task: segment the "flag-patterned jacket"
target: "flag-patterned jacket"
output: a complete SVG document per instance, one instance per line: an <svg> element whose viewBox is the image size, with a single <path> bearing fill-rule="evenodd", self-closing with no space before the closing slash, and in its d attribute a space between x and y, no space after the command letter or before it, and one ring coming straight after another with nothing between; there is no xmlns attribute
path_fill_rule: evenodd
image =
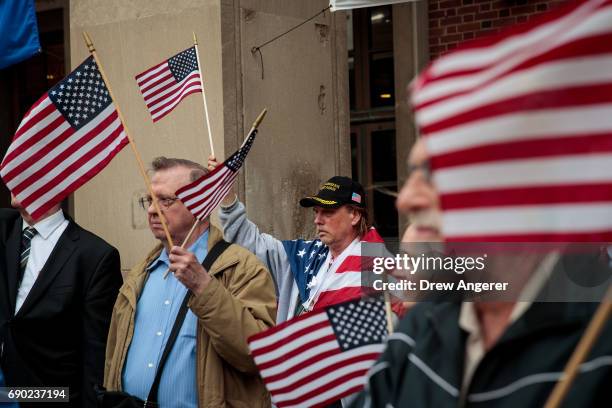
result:
<svg viewBox="0 0 612 408"><path fill-rule="evenodd" d="M237 201L228 207L221 207L219 215L226 240L240 245L255 253L271 272L275 281L278 301L277 323L285 321L293 316L293 298L299 293L301 302L306 302L310 296L310 290L317 282L317 277L328 257L328 248L319 240L304 240L300 239L281 241L268 234L261 233L256 225L247 219L244 205ZM326 282L313 307L317 308L356 298L361 294L361 283L359 253L349 252L345 260L333 275L326 275ZM383 241L373 228L364 238L377 243ZM359 251L359 245L356 245L354 251Z"/></svg>

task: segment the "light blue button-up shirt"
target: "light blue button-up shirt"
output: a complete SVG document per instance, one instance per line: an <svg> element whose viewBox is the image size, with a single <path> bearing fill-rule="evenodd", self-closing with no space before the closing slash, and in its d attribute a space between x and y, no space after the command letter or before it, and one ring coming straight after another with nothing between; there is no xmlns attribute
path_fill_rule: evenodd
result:
<svg viewBox="0 0 612 408"><path fill-rule="evenodd" d="M154 379L157 367L183 299L188 290L170 273L166 279L162 278L169 265L168 253L164 248L159 257L148 266L150 273L136 307L134 334L127 355L122 377L123 390L146 401ZM158 401L160 408L196 408L198 404L196 369L196 347L197 317L189 310L162 373L158 394ZM201 264L207 254L208 230L189 248Z"/></svg>

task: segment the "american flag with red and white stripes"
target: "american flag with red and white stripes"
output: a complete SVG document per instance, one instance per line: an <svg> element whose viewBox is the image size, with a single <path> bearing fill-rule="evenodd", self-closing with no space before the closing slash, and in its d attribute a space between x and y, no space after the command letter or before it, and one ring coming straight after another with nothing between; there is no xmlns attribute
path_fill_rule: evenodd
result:
<svg viewBox="0 0 612 408"><path fill-rule="evenodd" d="M334 305L305 314L250 337L248 341L251 353L275 405L279 407L321 407L361 390L365 384L367 372L377 359L383 350L387 331L384 303L378 299L361 299Z"/></svg>
<svg viewBox="0 0 612 408"><path fill-rule="evenodd" d="M361 256L362 244L384 242L375 228L371 227L360 239L350 244L336 259L332 258L328 248L320 239L310 240L298 239L282 241L292 274L299 293L299 303L290 316L295 312L300 313L306 310L316 310L334 304L358 298L363 295L362 286L362 271L370 269L371 260Z"/></svg>
<svg viewBox="0 0 612 408"><path fill-rule="evenodd" d="M154 122L168 114L188 95L199 92L203 90L195 47L191 47L141 73L135 77L148 109Z"/></svg>
<svg viewBox="0 0 612 408"><path fill-rule="evenodd" d="M433 62L412 85L412 100L417 122L425 138L435 184L440 194L443 211L443 232L449 241L612 241L612 0L591 0L576 3L522 26L515 27L496 36L472 42Z"/></svg>
<svg viewBox="0 0 612 408"><path fill-rule="evenodd" d="M385 243L373 226L366 232L357 244L349 246L339 257L335 262L340 263L337 268L331 267L328 274L319 272L309 283L311 290L319 293L317 296L310 296L313 303L313 309L317 309L341 302L361 297L363 295L362 286L362 271L371 269L371 259L362 256L362 245Z"/></svg>
<svg viewBox="0 0 612 408"><path fill-rule="evenodd" d="M198 220L203 220L210 215L225 196L232 186L238 173L245 160L247 155L251 148L257 134L257 128L253 128L241 147L225 161L210 172L201 177L197 180L183 187L176 191L176 195Z"/></svg>
<svg viewBox="0 0 612 408"><path fill-rule="evenodd" d="M123 126L93 57L89 57L71 73L47 92L35 103L24 117L0 166L0 174L5 184L29 214L36 220L103 169L110 161L128 142Z"/></svg>

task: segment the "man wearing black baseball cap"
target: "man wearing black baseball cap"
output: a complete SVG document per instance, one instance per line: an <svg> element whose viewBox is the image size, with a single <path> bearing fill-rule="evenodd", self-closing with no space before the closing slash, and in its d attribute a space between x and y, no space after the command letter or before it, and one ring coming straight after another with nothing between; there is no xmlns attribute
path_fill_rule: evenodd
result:
<svg viewBox="0 0 612 408"><path fill-rule="evenodd" d="M366 207L366 198L364 189L359 183L347 177L335 176L321 185L317 193L299 200L300 206L314 209L314 222L319 236L315 239L307 240L299 239L282 241L268 234L260 232L257 226L247 219L244 205L238 200L235 192L230 192L222 202L219 214L225 237L229 242L236 243L254 252L266 265L272 274L276 283L278 300L277 323L285 321L303 312L361 296L361 275L358 267L347 268L350 263L345 262L348 257L360 255L360 241L382 242L381 238L370 224ZM211 170L218 164L211 155L208 165Z"/></svg>
<svg viewBox="0 0 612 408"><path fill-rule="evenodd" d="M357 182L347 177L341 176L334 176L321 186L319 191L316 195L303 198L299 202L302 207L315 207L315 222L320 239L325 245L329 246L332 252L341 252L346 246L347 239L350 243L357 236L362 236L366 234L369 228L368 217L365 204L365 193L363 187ZM319 222L327 219L324 218L318 221L319 215L331 214L338 215L343 213L358 215L358 220L350 219L350 226L353 231L342 234L338 237L330 235L324 225ZM343 225L349 229L349 222ZM334 211L344 208L344 211ZM355 220L356 224L352 224Z"/></svg>
<svg viewBox="0 0 612 408"><path fill-rule="evenodd" d="M300 200L300 205L306 207L321 206L325 208L337 208L345 204L349 204L365 208L365 204L363 198L365 194L362 186L357 182L347 177L341 176L334 176L321 186L319 192L313 196L306 197Z"/></svg>

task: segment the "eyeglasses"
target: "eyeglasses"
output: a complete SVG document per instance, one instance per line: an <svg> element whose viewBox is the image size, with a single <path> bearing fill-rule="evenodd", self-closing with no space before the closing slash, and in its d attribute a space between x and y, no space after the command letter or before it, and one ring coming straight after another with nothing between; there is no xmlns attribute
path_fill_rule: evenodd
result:
<svg viewBox="0 0 612 408"><path fill-rule="evenodd" d="M409 179L412 175L414 173L417 171L421 171L425 180L428 184L432 182L432 175L430 162L431 161L427 160L426 161L422 163L417 165L413 164L408 164L408 170L407 179Z"/></svg>
<svg viewBox="0 0 612 408"><path fill-rule="evenodd" d="M180 198L176 197L156 197L159 204L163 209L167 209L175 203ZM142 196L138 201L142 209L147 210L151 205L153 201L151 196Z"/></svg>

